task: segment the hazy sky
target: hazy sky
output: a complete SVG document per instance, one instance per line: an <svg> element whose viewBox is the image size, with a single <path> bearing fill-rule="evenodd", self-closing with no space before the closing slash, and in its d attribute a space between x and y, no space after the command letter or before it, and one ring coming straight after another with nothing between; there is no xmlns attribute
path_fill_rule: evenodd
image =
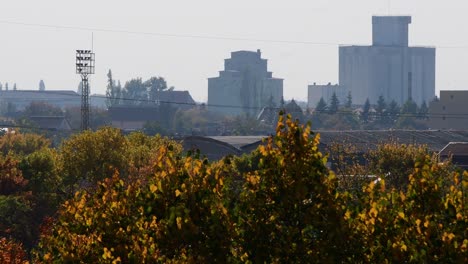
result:
<svg viewBox="0 0 468 264"><path fill-rule="evenodd" d="M230 51L262 49L262 57L269 60L268 67L275 77L284 78L284 94L286 99L294 98L305 100L307 95L307 84L314 83L338 82L338 44L371 44L371 16L377 14L410 15L414 18L410 28L410 45L436 46L437 50L436 90L459 89L468 89L468 0L462 0L295 0L286 1L266 0L242 0L232 1L216 0L156 1L85 0L77 1L55 0L0 0L0 83L17 83L18 89L37 89L40 79L44 80L48 90L76 90L80 78L75 73L75 49L86 49L91 47L91 31L74 29L20 25L11 23L35 24L111 30L106 32L94 30L94 50L96 54L96 75L92 76L92 93L105 93L107 70L112 69L115 79L121 80L123 84L132 77L148 78L155 75L165 77L169 84L180 90L188 90L197 101L207 101L207 78L216 76L223 67L224 59L230 57ZM153 34L130 34L109 31L123 31L230 38L309 42L305 44L160 36Z"/></svg>

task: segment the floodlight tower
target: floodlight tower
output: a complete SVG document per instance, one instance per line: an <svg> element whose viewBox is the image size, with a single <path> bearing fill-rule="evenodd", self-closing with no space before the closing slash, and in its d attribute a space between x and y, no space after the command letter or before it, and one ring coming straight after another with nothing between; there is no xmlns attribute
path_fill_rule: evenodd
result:
<svg viewBox="0 0 468 264"><path fill-rule="evenodd" d="M76 73L81 75L82 83L81 108L81 127L82 131L89 129L89 88L88 75L95 73L95 54L90 50L76 50Z"/></svg>

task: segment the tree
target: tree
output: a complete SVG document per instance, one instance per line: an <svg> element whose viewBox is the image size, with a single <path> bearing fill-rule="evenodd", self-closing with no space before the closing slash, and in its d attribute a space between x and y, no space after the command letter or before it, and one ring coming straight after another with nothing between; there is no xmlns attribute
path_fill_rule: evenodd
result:
<svg viewBox="0 0 468 264"><path fill-rule="evenodd" d="M466 255L468 251L467 229L468 219L463 203L468 201L467 195L462 190L462 185L468 184L468 175L465 171L462 176L458 173L440 174L441 166L438 161L426 155L417 159L412 172L408 177L408 185L405 191L387 188L385 180L370 182L363 190L363 195L360 199L353 201L359 204L358 208L348 209L344 217L348 220L356 238L355 243L360 245L360 248L355 248L354 256L361 255L361 260L374 263L403 262L428 263L465 263L467 259ZM361 249L366 249L361 253L357 252Z"/></svg>
<svg viewBox="0 0 468 264"><path fill-rule="evenodd" d="M151 77L151 78L143 83L147 87L148 91L148 97L151 102L155 102L159 100L158 95L159 92L166 91L166 90L171 91L175 88L173 87L168 88L167 83L163 77Z"/></svg>
<svg viewBox="0 0 468 264"><path fill-rule="evenodd" d="M418 107L416 103L410 98L406 102L401 109L401 113L396 123L396 127L403 129L426 129L427 127L425 123L417 120L418 114Z"/></svg>
<svg viewBox="0 0 468 264"><path fill-rule="evenodd" d="M27 260L27 254L25 250L23 249L23 245L20 243L18 243L11 239L8 239L4 237L0 238L0 261L1 263L10 264L26 264L30 262L28 261Z"/></svg>
<svg viewBox="0 0 468 264"><path fill-rule="evenodd" d="M398 105L395 100L392 100L388 107L388 113L390 120L389 119L390 124L393 124L397 119L400 112L400 109Z"/></svg>
<svg viewBox="0 0 468 264"><path fill-rule="evenodd" d="M129 99L131 100L127 100L123 103L130 105L137 105L146 104L144 103L148 101L148 94L146 86L143 83L141 78L137 78L126 82L122 93L124 98Z"/></svg>
<svg viewBox="0 0 468 264"><path fill-rule="evenodd" d="M116 175L100 183L94 192L78 192L71 201L66 202L58 214L58 221L42 236L38 251L37 258L45 262L124 263L158 263L175 262L206 263L210 262L221 263L229 262L231 254L231 240L233 230L229 224L229 215L223 200L227 189L224 185L229 182L225 177L225 166L214 167L204 160L190 156L182 157L167 147L161 147L156 152L153 160L143 173L134 175L127 181Z"/></svg>
<svg viewBox="0 0 468 264"><path fill-rule="evenodd" d="M418 118L421 119L425 120L428 119L428 114L429 110L427 106L425 101L424 100L420 107L418 113Z"/></svg>
<svg viewBox="0 0 468 264"><path fill-rule="evenodd" d="M415 115L417 114L418 108L417 104L416 104L411 98L406 101L401 110L401 112L402 114Z"/></svg>
<svg viewBox="0 0 468 264"><path fill-rule="evenodd" d="M87 131L80 134L74 135L62 143L59 150L63 164L61 172L64 178L65 183L73 190L80 185L85 186L93 186L100 180L110 177L117 171L124 173L127 166L125 155L128 143L118 129L106 127L98 130L95 132Z"/></svg>
<svg viewBox="0 0 468 264"><path fill-rule="evenodd" d="M9 154L15 156L22 157L33 153L42 149L50 147L50 141L42 136L36 134L22 133L16 131L12 133L7 133L0 138L0 154L4 154L2 155L5 156Z"/></svg>
<svg viewBox="0 0 468 264"><path fill-rule="evenodd" d="M361 121L362 119L364 123L367 123L369 120L370 104L369 99L367 98L363 107L363 109L361 115Z"/></svg>
<svg viewBox="0 0 468 264"><path fill-rule="evenodd" d="M46 90L44 81L42 80L40 80L39 85L39 91L45 91Z"/></svg>
<svg viewBox="0 0 468 264"><path fill-rule="evenodd" d="M267 139L266 144L259 147L260 156L259 169L243 175L245 182L235 211L237 212L239 241L247 262L258 263L269 263L280 262L293 263L302 262L306 263L317 262L331 263L338 262L346 253L345 229L340 228L340 210L339 199L335 199L334 191L336 180L335 175L326 168L322 155L318 150L318 137L311 134L309 126L304 127L293 121L288 117L285 121L281 115L275 135Z"/></svg>
<svg viewBox="0 0 468 264"><path fill-rule="evenodd" d="M350 109L351 109L352 105L352 95L350 90L348 93L347 100L345 106L345 108Z"/></svg>
<svg viewBox="0 0 468 264"><path fill-rule="evenodd" d="M328 109L330 114L334 114L338 112L339 108L339 100L335 92L334 91L330 100L330 105Z"/></svg>
<svg viewBox="0 0 468 264"><path fill-rule="evenodd" d="M120 81L118 85L117 86L114 79L113 81L112 73L110 69L107 75L108 79L108 82L106 92L106 104L108 108L119 104L120 103L121 91Z"/></svg>
<svg viewBox="0 0 468 264"><path fill-rule="evenodd" d="M9 90L8 83L9 82L5 83L5 90L8 91Z"/></svg>
<svg viewBox="0 0 468 264"><path fill-rule="evenodd" d="M149 121L145 123L143 127L143 132L148 135L152 136L157 135L166 135L167 133L167 129L162 126L159 122L153 121Z"/></svg>
<svg viewBox="0 0 468 264"><path fill-rule="evenodd" d="M426 147L422 146L397 144L396 142L391 142L393 143L378 145L376 150L371 150L368 157L369 165L369 170L371 174L376 175L385 180L387 187L399 190L406 190L409 181L408 176L413 172L416 162L426 156L431 156L431 152Z"/></svg>
<svg viewBox="0 0 468 264"><path fill-rule="evenodd" d="M324 97L322 97L317 104L316 109L315 107L315 112L319 113L323 113L327 111L327 105L323 98Z"/></svg>
<svg viewBox="0 0 468 264"><path fill-rule="evenodd" d="M33 101L27 106L26 107L23 113L23 115L27 117L36 116L63 116L63 112L60 108L45 102L37 101Z"/></svg>
<svg viewBox="0 0 468 264"><path fill-rule="evenodd" d="M13 88L14 91L18 90L17 89L16 83L14 83Z"/></svg>
<svg viewBox="0 0 468 264"><path fill-rule="evenodd" d="M381 94L378 99L376 109L375 109L377 114L381 117L384 115L384 111L385 113L387 106L384 98Z"/></svg>
<svg viewBox="0 0 468 264"><path fill-rule="evenodd" d="M386 124L387 123L388 115L387 105L383 96L381 94L378 99L376 109L375 107L378 122L382 124Z"/></svg>
<svg viewBox="0 0 468 264"><path fill-rule="evenodd" d="M3 91L3 86L1 82L0 85L0 91Z"/></svg>

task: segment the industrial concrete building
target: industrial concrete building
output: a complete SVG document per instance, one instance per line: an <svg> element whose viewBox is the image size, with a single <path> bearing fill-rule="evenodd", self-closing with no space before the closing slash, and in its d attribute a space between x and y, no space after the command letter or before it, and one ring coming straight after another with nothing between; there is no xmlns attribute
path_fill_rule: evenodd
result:
<svg viewBox="0 0 468 264"><path fill-rule="evenodd" d="M373 30L373 42L371 46L340 46L339 51L339 86L343 88L345 94L351 92L354 104L363 105L368 98L372 105L377 102L379 96L383 96L387 102L394 100L401 105L410 98L419 105L424 102L429 103L435 96L435 48L421 47L409 47L408 42L408 27L411 22L411 16L373 16L372 20ZM318 95L311 99L319 101ZM309 87L309 91L314 88Z"/></svg>
<svg viewBox="0 0 468 264"><path fill-rule="evenodd" d="M322 97L328 104L334 92L336 94L340 104L344 104L346 101L347 94L344 87L337 84L333 85L330 82L326 85L320 85L315 83L308 86L308 103L307 108L315 108Z"/></svg>
<svg viewBox="0 0 468 264"><path fill-rule="evenodd" d="M456 91L450 90L440 90L440 98L429 103L429 114L428 127L432 129L449 129L464 130L468 129L468 109L467 105L468 99L468 91L464 91L460 90Z"/></svg>
<svg viewBox="0 0 468 264"><path fill-rule="evenodd" d="M210 110L230 115L236 115L244 113L255 116L260 112L263 107L272 103L277 106L280 106L281 99L283 95L283 79L273 78L272 73L267 70L267 60L261 58L261 53L259 49L255 52L249 51L237 51L231 53L231 58L225 60L224 70L219 72L219 77L208 78L208 107Z"/></svg>

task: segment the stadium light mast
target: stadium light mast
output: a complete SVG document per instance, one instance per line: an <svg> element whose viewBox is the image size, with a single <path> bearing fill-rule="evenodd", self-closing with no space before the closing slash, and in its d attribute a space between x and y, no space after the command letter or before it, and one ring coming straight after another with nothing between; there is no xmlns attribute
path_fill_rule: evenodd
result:
<svg viewBox="0 0 468 264"><path fill-rule="evenodd" d="M82 131L89 130L89 86L88 75L95 73L95 54L90 50L76 50L76 73L81 76L82 84L81 107L81 127Z"/></svg>

